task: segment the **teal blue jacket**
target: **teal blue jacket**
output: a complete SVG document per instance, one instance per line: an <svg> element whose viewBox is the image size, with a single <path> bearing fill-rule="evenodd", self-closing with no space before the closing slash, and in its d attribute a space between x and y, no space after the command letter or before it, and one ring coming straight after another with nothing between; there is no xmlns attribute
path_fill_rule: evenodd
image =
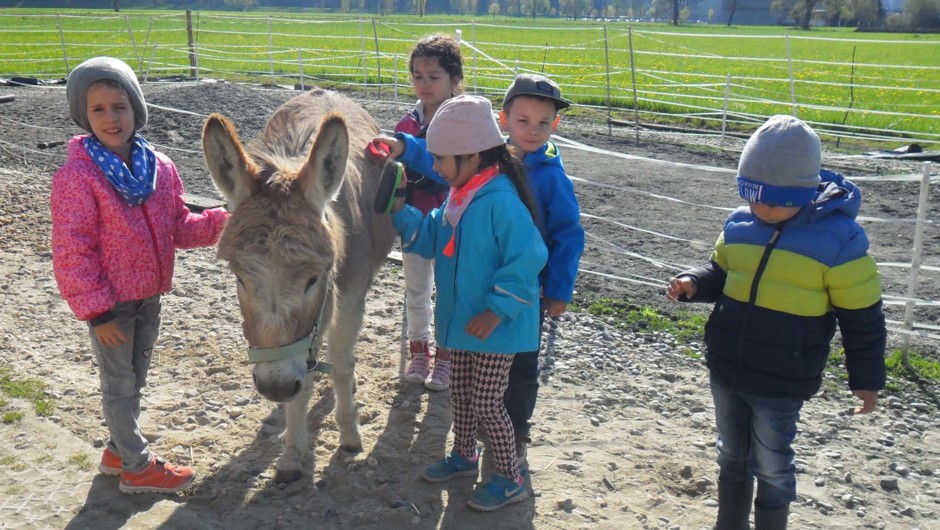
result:
<svg viewBox="0 0 940 530"><path fill-rule="evenodd" d="M444 215L447 202L424 217L416 208L408 206L392 215L393 224L402 237L403 250L435 261L434 269L436 289L435 318L435 339L438 344L449 348L477 352L512 354L537 350L539 346L539 287L538 276L547 259L547 250L528 210L519 198L514 186L506 175L498 175L478 191L465 211L456 228L454 254L449 257L442 254L454 231ZM482 341L466 333L465 328L471 319L487 309L500 317L501 322L487 339Z"/></svg>

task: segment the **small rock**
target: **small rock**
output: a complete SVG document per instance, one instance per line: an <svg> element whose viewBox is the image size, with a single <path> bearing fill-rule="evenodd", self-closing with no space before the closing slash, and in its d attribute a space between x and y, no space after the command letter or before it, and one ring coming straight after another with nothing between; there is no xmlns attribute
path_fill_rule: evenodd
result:
<svg viewBox="0 0 940 530"><path fill-rule="evenodd" d="M897 490L899 485L898 479L894 477L880 477L880 485L883 489L891 491Z"/></svg>

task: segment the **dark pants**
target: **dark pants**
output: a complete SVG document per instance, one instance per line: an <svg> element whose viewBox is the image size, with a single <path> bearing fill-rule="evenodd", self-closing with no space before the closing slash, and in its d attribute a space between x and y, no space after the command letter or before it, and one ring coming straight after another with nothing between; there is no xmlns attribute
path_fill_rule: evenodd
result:
<svg viewBox="0 0 940 530"><path fill-rule="evenodd" d="M530 352L518 353L514 356L509 375L509 384L504 396L505 405L510 417L517 439L530 437L530 422L535 408L539 383L539 349ZM541 338L541 331L545 316L543 311L539 321L539 333Z"/></svg>

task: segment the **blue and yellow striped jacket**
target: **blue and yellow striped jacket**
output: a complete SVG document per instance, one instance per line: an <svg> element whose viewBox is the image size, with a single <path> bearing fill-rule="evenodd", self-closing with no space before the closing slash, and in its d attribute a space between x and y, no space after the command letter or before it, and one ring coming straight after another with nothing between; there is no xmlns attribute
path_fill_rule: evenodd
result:
<svg viewBox="0 0 940 530"><path fill-rule="evenodd" d="M734 211L727 219L708 266L680 273L696 282L697 294L691 301L715 301L715 307L705 327L706 358L710 371L728 388L762 396L807 399L818 391L837 321L842 334L850 389L881 390L885 381L884 356L886 333L881 303L881 281L876 263L868 252L869 242L864 230L855 221L861 202L860 189L837 173L822 170L822 182L814 202L783 223L773 225L762 222L745 206Z"/></svg>

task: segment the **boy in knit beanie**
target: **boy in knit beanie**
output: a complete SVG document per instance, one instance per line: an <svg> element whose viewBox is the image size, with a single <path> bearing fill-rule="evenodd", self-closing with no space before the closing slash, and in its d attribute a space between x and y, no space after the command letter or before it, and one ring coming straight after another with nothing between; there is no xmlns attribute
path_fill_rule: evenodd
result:
<svg viewBox="0 0 940 530"><path fill-rule="evenodd" d="M749 203L729 215L708 264L671 277L666 296L671 300L716 303L705 329L706 356L718 432L718 501L717 530L747 530L756 476L755 523L756 530L786 529L789 504L797 498L793 445L802 404L819 390L837 322L841 332L850 389L862 404L854 409L855 415L871 412L885 383L884 353L886 340L879 270L868 250L868 238L855 219L861 203L860 188L839 174L821 169L821 146L817 134L803 122L787 115L773 116L750 137L740 158L737 180L739 195Z"/></svg>

